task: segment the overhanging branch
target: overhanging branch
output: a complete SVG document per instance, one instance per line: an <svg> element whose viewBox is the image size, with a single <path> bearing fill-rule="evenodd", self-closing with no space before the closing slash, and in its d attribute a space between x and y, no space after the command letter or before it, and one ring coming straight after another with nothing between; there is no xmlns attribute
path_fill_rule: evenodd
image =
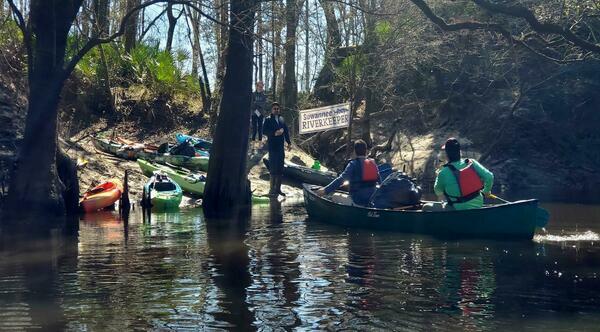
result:
<svg viewBox="0 0 600 332"><path fill-rule="evenodd" d="M554 23L541 22L537 19L532 11L525 7L520 5L513 5L509 6L493 3L483 0L473 0L474 3L483 8L493 13L498 13L513 17L521 18L525 20L534 31L544 34L553 34L558 35L581 49L600 54L600 45L588 41L575 35L572 31Z"/></svg>
<svg viewBox="0 0 600 332"><path fill-rule="evenodd" d="M468 21L456 23L448 23L441 17L435 14L428 4L423 0L409 0L419 8L424 15L441 29L449 32L464 30L468 30L472 31L477 30L481 30L495 32L500 34L510 42L519 45L541 57L548 60L559 63L567 63L580 60L582 59L572 60L557 59L540 52L536 50L522 39L516 37L508 30L501 25L496 23L490 23L474 21ZM478 4L486 1L481 0L472 0ZM538 31L534 29L537 33L544 33L543 31ZM580 39L580 44L582 40L573 34L575 38ZM588 42L584 41L586 44L595 45ZM552 33L548 29L545 33ZM572 43L577 46L582 47L578 44ZM598 52L600 55L600 46ZM561 33L560 35L564 37Z"/></svg>

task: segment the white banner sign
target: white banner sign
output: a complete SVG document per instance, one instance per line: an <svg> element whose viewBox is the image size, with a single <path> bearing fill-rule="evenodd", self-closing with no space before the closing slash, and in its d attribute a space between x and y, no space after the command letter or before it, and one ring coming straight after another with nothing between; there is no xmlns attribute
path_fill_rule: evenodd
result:
<svg viewBox="0 0 600 332"><path fill-rule="evenodd" d="M301 110L299 114L299 133L302 134L318 132L333 129L349 127L350 115L350 103L343 103L345 104L340 104L317 108L304 110Z"/></svg>

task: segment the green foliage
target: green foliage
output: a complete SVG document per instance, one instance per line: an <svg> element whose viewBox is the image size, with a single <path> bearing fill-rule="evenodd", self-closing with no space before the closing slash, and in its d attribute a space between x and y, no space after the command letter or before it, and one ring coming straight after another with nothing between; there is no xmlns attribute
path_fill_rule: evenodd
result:
<svg viewBox="0 0 600 332"><path fill-rule="evenodd" d="M338 76L341 76L341 78L356 78L356 76L363 72L364 69L367 65L367 58L365 54L361 53L356 53L350 55L343 60L338 70Z"/></svg>
<svg viewBox="0 0 600 332"><path fill-rule="evenodd" d="M392 37L393 32L393 28L391 23L388 21L379 21L378 23L377 21L375 28L375 32L379 40L386 40Z"/></svg>
<svg viewBox="0 0 600 332"><path fill-rule="evenodd" d="M0 25L1 25L0 30L0 46L5 47L10 45L21 44L23 37L21 31L17 25L13 20L1 20Z"/></svg>
<svg viewBox="0 0 600 332"><path fill-rule="evenodd" d="M199 93L199 83L184 71L184 64L190 56L184 52L176 52L175 54L159 49L158 45L139 44L127 54L119 43L113 43L92 49L77 65L78 72L84 77L90 80L96 80L107 74L112 86L127 86L133 84L141 84L158 97L172 97L176 95L195 96Z"/></svg>

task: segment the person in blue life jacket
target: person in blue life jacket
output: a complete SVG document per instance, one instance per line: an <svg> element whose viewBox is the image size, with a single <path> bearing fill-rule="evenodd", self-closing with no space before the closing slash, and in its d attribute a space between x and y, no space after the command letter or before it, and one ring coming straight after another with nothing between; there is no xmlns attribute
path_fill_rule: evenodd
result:
<svg viewBox="0 0 600 332"><path fill-rule="evenodd" d="M285 156L284 145L287 141L287 147L289 151L291 148L291 143L289 135L289 131L284 119L281 115L281 107L277 102L273 102L271 106L271 115L265 119L263 126L263 133L267 136L268 140L269 166L270 176L270 189L269 196L275 197L279 195L286 196L281 190L281 185L283 173Z"/></svg>
<svg viewBox="0 0 600 332"><path fill-rule="evenodd" d="M372 159L367 157L368 150L366 142L360 139L354 142L354 149L356 158L349 161L344 171L338 177L325 187L320 189L316 193L320 196L327 195L333 192L342 185L345 181L349 181L349 192L354 204L366 206L370 198L376 189L376 185L381 182L381 180L376 162Z"/></svg>
<svg viewBox="0 0 600 332"><path fill-rule="evenodd" d="M434 191L438 197L442 197L447 201L444 203L429 203L424 205L423 210L427 211L448 210L461 210L481 208L484 202L484 195L490 195L494 179L493 173L483 166L477 161L473 159L467 159L461 158L461 153L460 144L456 138L450 137L441 148L445 151L448 162L438 172L435 180Z"/></svg>

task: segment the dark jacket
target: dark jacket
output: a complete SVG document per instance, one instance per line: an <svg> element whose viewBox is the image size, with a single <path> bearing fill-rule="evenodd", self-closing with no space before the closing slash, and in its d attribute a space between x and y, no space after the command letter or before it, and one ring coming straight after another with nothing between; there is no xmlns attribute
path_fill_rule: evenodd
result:
<svg viewBox="0 0 600 332"><path fill-rule="evenodd" d="M263 125L263 132L268 138L268 147L270 153L275 152L280 152L283 156L284 148L284 142L291 144L289 135L289 131L284 119L282 116L278 116L278 122L272 114L266 118ZM285 129L283 135L275 136L275 132L281 128Z"/></svg>
<svg viewBox="0 0 600 332"><path fill-rule="evenodd" d="M349 161L345 169L338 177L325 187L325 193L328 194L334 191L342 185L347 180L350 184L349 192L354 203L360 205L367 205L371 196L375 191L376 187L376 183L365 185L362 184L362 162L366 157L360 157ZM378 173L378 178L377 183L381 183L381 179Z"/></svg>
<svg viewBox="0 0 600 332"><path fill-rule="evenodd" d="M254 114L254 111L257 110L262 114L260 115L264 115L266 107L267 102L267 98L264 92L259 92L255 91L252 95L252 102L251 106L252 114Z"/></svg>
<svg viewBox="0 0 600 332"><path fill-rule="evenodd" d="M284 147L285 142L291 145L288 128L282 116L278 116L278 122L275 118L272 114L264 120L263 131L268 138L269 164L270 164L269 168L271 175L281 175L283 171L285 154ZM284 128L284 134L275 137L275 132L281 128Z"/></svg>

